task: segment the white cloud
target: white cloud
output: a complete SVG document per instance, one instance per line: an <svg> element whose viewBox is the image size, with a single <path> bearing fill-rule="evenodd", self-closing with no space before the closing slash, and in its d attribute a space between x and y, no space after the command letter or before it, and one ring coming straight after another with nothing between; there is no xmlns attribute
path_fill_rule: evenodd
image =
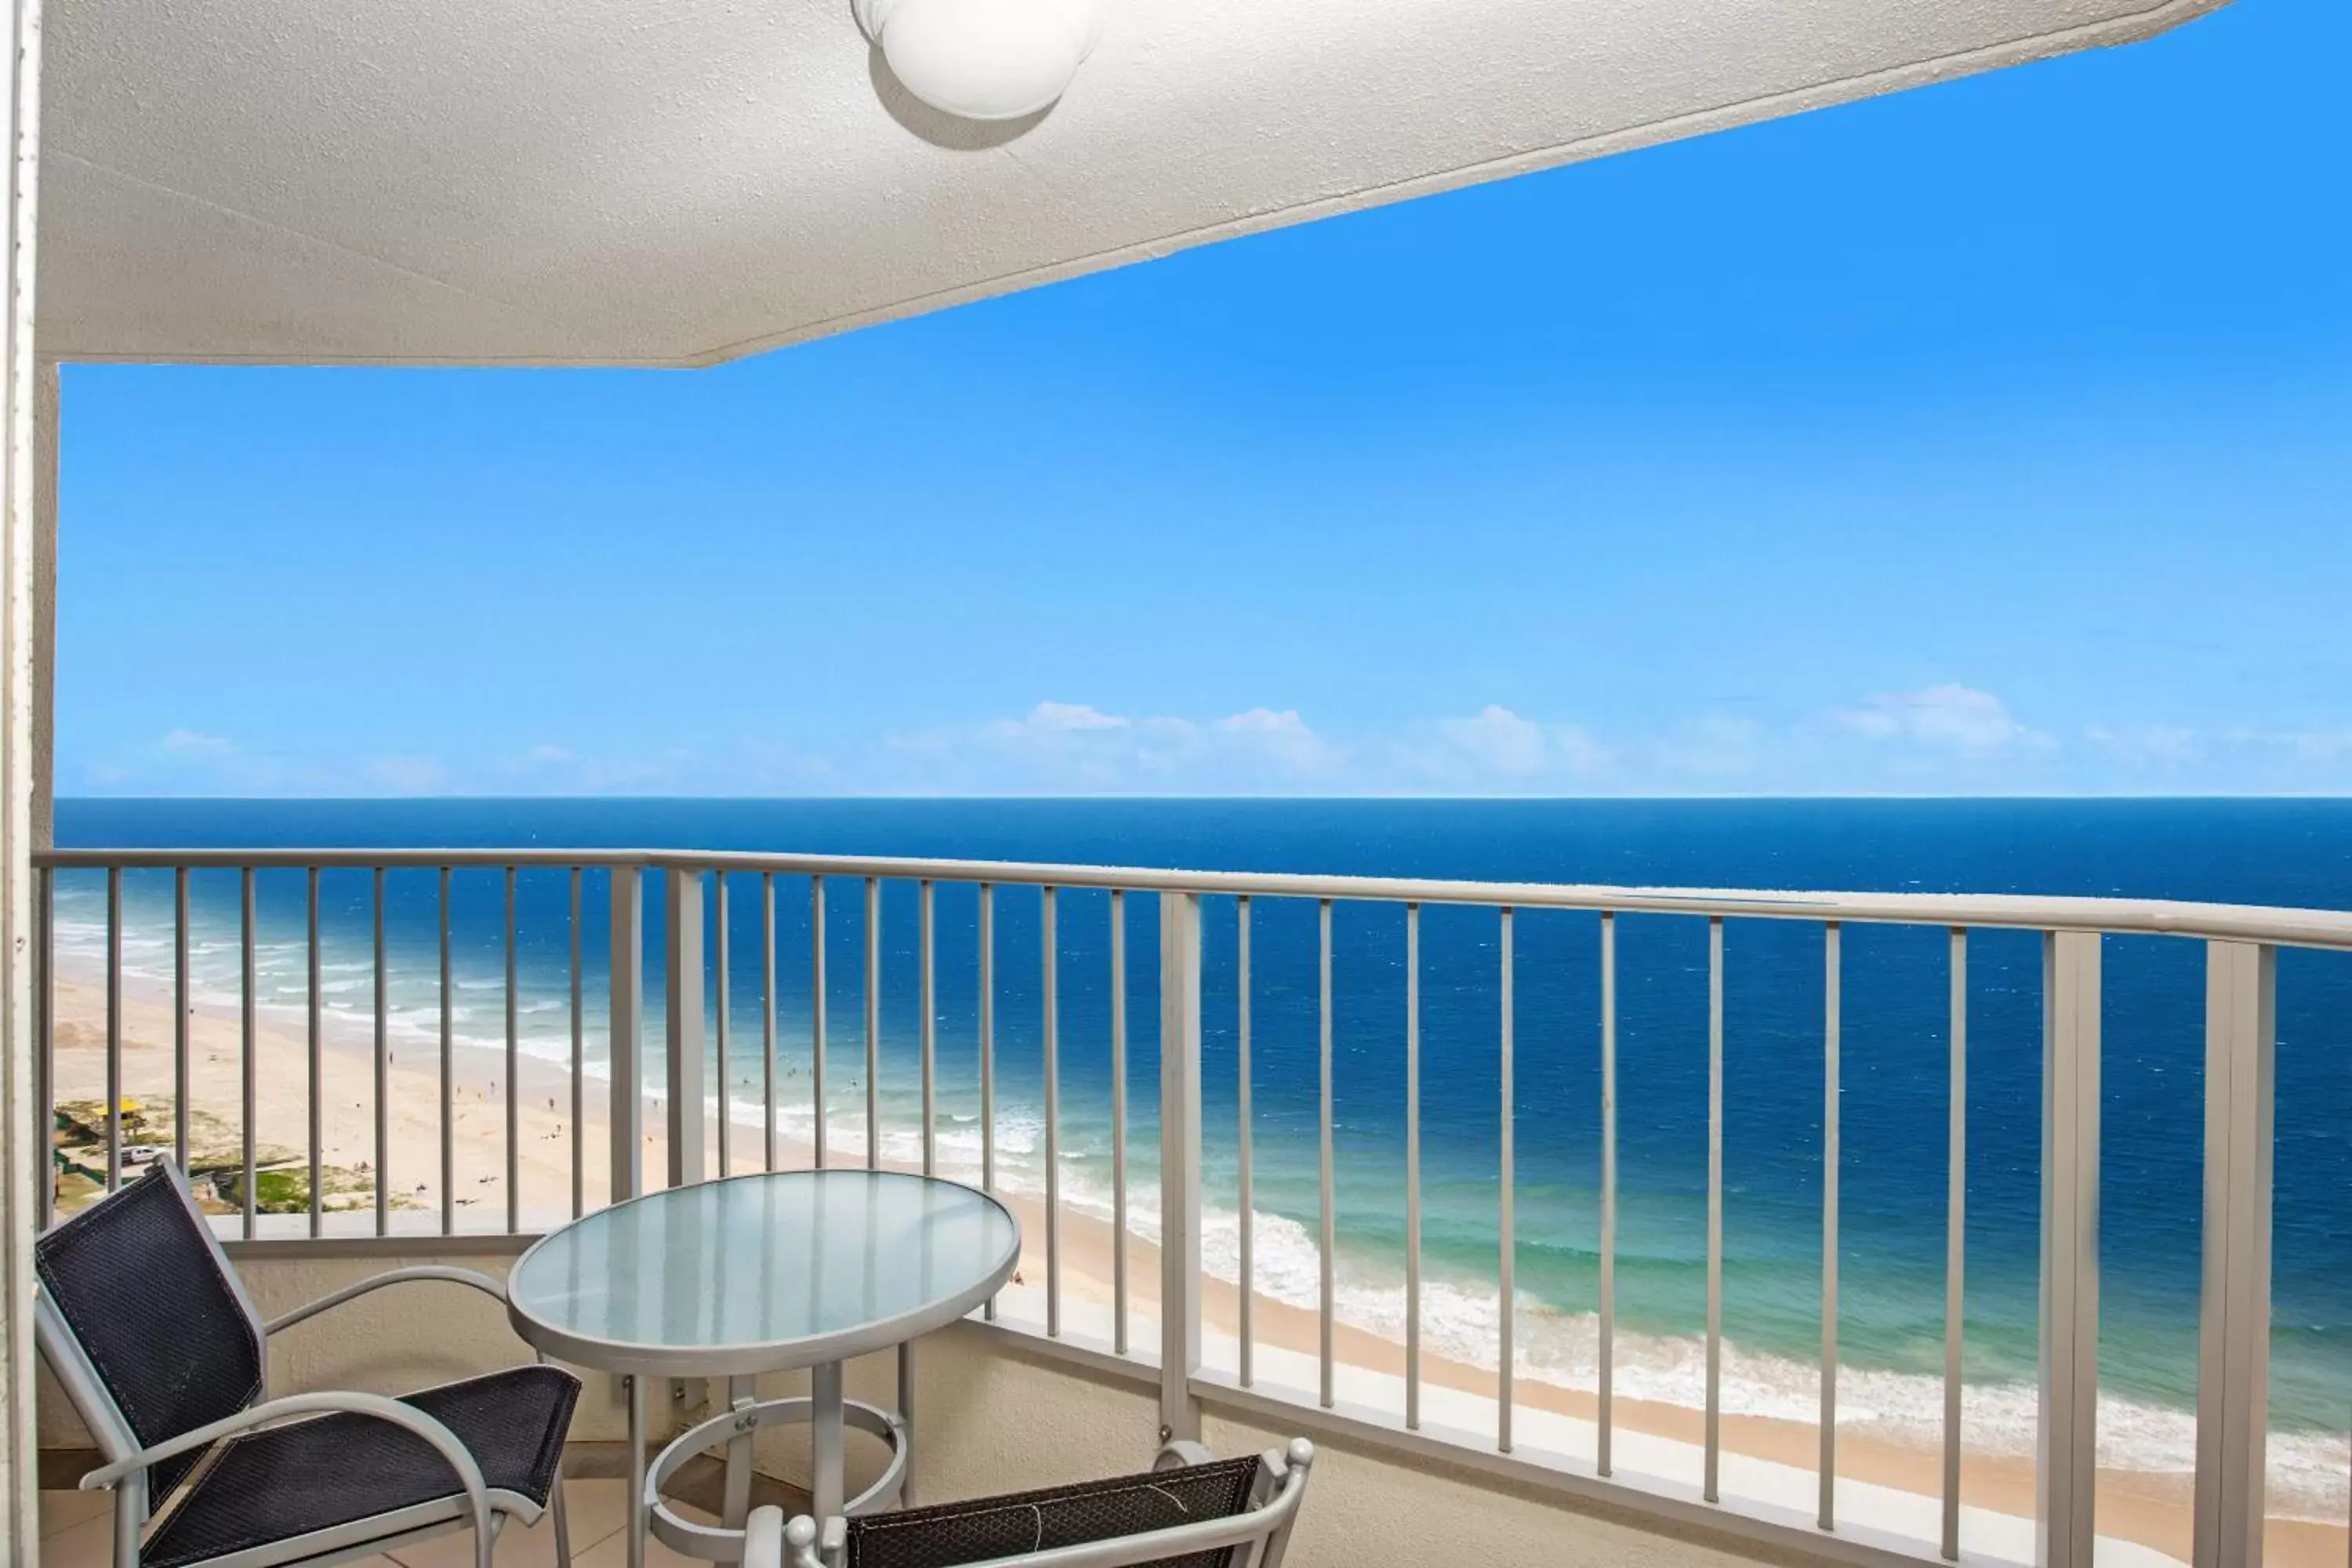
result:
<svg viewBox="0 0 2352 1568"><path fill-rule="evenodd" d="M2204 741L2194 730L2179 726L2152 724L2131 726L2090 725L2084 731L2085 740L2126 763L2175 768L2202 761L2208 752Z"/></svg>
<svg viewBox="0 0 2352 1568"><path fill-rule="evenodd" d="M1277 711L1260 707L1216 721L1215 731L1243 750L1267 757L1295 777L1307 778L1336 774L1344 761L1343 752L1308 726L1295 709Z"/></svg>
<svg viewBox="0 0 2352 1568"><path fill-rule="evenodd" d="M449 792L454 782L450 771L434 757L411 753L373 753L354 758L321 758L253 749L232 738L184 727L172 730L155 740L90 765L84 777L103 792L262 797L433 795Z"/></svg>
<svg viewBox="0 0 2352 1568"><path fill-rule="evenodd" d="M1719 785L1733 780L1752 779L1766 759L1768 737L1762 725L1752 720L1734 715L1709 714L1675 726L1654 749L1667 780L1697 779Z"/></svg>
<svg viewBox="0 0 2352 1568"><path fill-rule="evenodd" d="M1040 701L1021 723L1029 730L1040 732L1084 732L1130 728L1130 721L1123 717L1105 713L1088 705L1049 701Z"/></svg>
<svg viewBox="0 0 2352 1568"><path fill-rule="evenodd" d="M1489 772L1512 778L1528 778L1543 771L1548 758L1544 727L1499 705L1488 704L1475 717L1441 720L1436 727L1442 736L1457 751Z"/></svg>
<svg viewBox="0 0 2352 1568"><path fill-rule="evenodd" d="M2298 762L2326 763L2352 760L2352 728L2314 729L2240 728L2230 732L2228 739L2236 745L2280 752Z"/></svg>
<svg viewBox="0 0 2352 1568"><path fill-rule="evenodd" d="M437 795L450 793L452 779L448 769L436 758L420 755L381 755L366 759L358 769L358 778L367 794L404 796Z"/></svg>
<svg viewBox="0 0 2352 1568"><path fill-rule="evenodd" d="M2022 749L2046 749L2053 742L2016 721L1998 696L1958 683L1943 683L1909 692L1873 697L1860 707L1837 712L1835 721L1850 732L1874 741L1903 741L1925 748L1972 758L1990 757Z"/></svg>
<svg viewBox="0 0 2352 1568"><path fill-rule="evenodd" d="M285 794L294 782L292 773L279 759L252 753L232 738L185 728L175 728L129 755L114 759L106 767L121 789L222 795Z"/></svg>
<svg viewBox="0 0 2352 1568"><path fill-rule="evenodd" d="M1011 792L1294 793L1311 786L1336 787L1344 768L1344 752L1310 726L1297 710L1258 707L1220 718L1202 720L1175 715L1129 716L1079 703L1045 700L1018 718L889 737L886 748L914 765L894 765L870 786L888 790Z"/></svg>
<svg viewBox="0 0 2352 1568"><path fill-rule="evenodd" d="M1360 795L1409 792L1572 794L2065 791L2342 792L2352 785L2352 722L2211 725L2076 722L2065 746L2020 721L1997 695L1956 682L1777 718L1717 710L1603 735L1496 703L1433 718L1393 717L1341 733L1317 728L1297 709L1261 705L1217 715L1129 713L1077 701L1046 699L1016 714L908 733L810 735L781 728L678 745L598 750L544 741L474 757L447 757L387 735L381 749L343 752L266 749L232 736L184 726L66 767L69 793L204 796L740 795Z"/></svg>
<svg viewBox="0 0 2352 1568"><path fill-rule="evenodd" d="M1431 726L1432 738L1425 743L1405 745L1402 762L1411 771L1431 778L1472 784L1559 785L1583 782L1610 766L1613 754L1581 728L1571 724L1548 724L1525 717L1502 705L1490 703L1473 716L1443 718Z"/></svg>
<svg viewBox="0 0 2352 1568"><path fill-rule="evenodd" d="M204 758L224 758L236 754L238 749L236 743L226 738L185 729L174 729L155 742L155 750L168 755Z"/></svg>

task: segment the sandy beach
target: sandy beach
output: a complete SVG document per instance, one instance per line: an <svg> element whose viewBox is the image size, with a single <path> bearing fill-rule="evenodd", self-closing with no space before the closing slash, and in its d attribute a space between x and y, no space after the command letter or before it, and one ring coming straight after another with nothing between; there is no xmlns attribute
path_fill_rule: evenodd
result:
<svg viewBox="0 0 2352 1568"><path fill-rule="evenodd" d="M604 1202L610 1162L603 1080L587 1079L580 1124L574 1127L569 1068L524 1055L511 1086L503 1052L462 1047L454 1053L454 1203L458 1230L503 1230L508 1219L507 1127L512 1096L523 1228L542 1229L571 1215L576 1138L586 1207ZM396 1042L388 1067L388 1134L378 1156L372 1043L334 1019L321 1045L321 1155L328 1206L372 1214L380 1164L401 1233L439 1230L442 1079L437 1043ZM1837 1448L1843 1515L1930 1536L1942 1473L1939 1452L1842 1429ZM237 1017L197 1008L190 1016L188 1095L193 1164L234 1163L245 1068ZM1727 1414L1722 1418L1726 1491L1811 1510L1820 1433L1811 1424ZM257 1030L253 1076L257 1142L307 1173L309 1049L300 1026L272 1016ZM2101 1535L2186 1563L2191 1541L2191 1477L2102 1469L2097 1512ZM168 1145L173 1078L172 1004L167 991L127 980L121 1005L122 1088L152 1140ZM68 975L55 988L56 1102L102 1102L105 1083L106 995L90 976ZM2003 1556L2033 1510L2034 1476L2029 1457L1971 1453L1963 1459L1964 1541ZM1066 1209L1060 1223L1059 1279L1066 1331L1108 1338L1116 1234L1101 1218ZM1699 1410L1619 1397L1614 1405L1620 1466L1696 1483L1704 1429ZM1589 1458L1597 1405L1594 1394L1520 1374L1514 1394L1521 1445ZM1319 1335L1315 1313L1259 1295L1252 1313L1260 1385L1312 1390ZM1492 1433L1496 1376L1492 1371L1426 1352L1422 1361L1427 1423ZM1334 1336L1345 1401L1401 1409L1404 1355L1400 1344L1341 1322ZM1007 1194L1025 1229L1021 1283L1002 1304L1009 1318L1042 1318L1047 1268L1045 1214L1035 1199ZM2342 1563L2347 1546L2344 1527L2274 1520L2268 1531L2269 1561L2291 1568ZM1157 1252L1142 1237L1127 1240L1133 1343L1156 1344ZM1238 1292L1233 1282L1204 1277L1202 1291L1211 1363L1230 1366L1239 1325ZM648 1188L662 1185L666 1165L659 1109L648 1103L642 1156ZM763 1131L739 1123L732 1131L736 1171L762 1163ZM786 1168L811 1163L806 1146L786 1140L779 1151ZM357 1216L333 1222L337 1231L369 1223ZM87 1192L68 1189L60 1198L69 1207Z"/></svg>

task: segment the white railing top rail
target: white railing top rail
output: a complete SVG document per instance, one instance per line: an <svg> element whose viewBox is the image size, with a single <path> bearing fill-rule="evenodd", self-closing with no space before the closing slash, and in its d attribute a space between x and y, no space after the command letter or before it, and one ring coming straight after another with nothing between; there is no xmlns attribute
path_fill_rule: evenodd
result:
<svg viewBox="0 0 2352 1568"><path fill-rule="evenodd" d="M609 867L1041 886L1273 898L1465 905L1808 921L2147 934L2352 951L2352 911L2149 900L2011 894L1853 892L1631 887L1254 872L887 857L625 848L468 847L386 848L65 848L36 852L33 862L41 868Z"/></svg>

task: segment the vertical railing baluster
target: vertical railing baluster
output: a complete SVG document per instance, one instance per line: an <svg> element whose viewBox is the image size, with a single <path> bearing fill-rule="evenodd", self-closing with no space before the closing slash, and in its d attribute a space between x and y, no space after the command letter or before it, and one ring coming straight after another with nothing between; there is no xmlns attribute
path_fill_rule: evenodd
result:
<svg viewBox="0 0 2352 1568"><path fill-rule="evenodd" d="M1318 1352L1320 1404L1328 1409L1335 1405L1336 1234L1333 1056L1332 901L1327 899L1318 902Z"/></svg>
<svg viewBox="0 0 2352 1568"><path fill-rule="evenodd" d="M777 1085L778 1047L778 994L774 881L772 872L761 873L761 954L762 1088L764 1146L764 1170L773 1173L778 1167L780 1157Z"/></svg>
<svg viewBox="0 0 2352 1568"><path fill-rule="evenodd" d="M190 1047L191 905L188 867L174 868L173 1044L174 1115L173 1121L173 1151L175 1163L184 1173L187 1171L190 1118L189 1104L191 1071Z"/></svg>
<svg viewBox="0 0 2352 1568"><path fill-rule="evenodd" d="M2041 1285L2041 1373L2035 1559L2038 1568L2093 1568L2095 1535L2101 1017L2101 938L2096 932L2053 931L2045 935Z"/></svg>
<svg viewBox="0 0 2352 1568"><path fill-rule="evenodd" d="M38 1165L35 1207L42 1229L54 1221L56 1180L55 1142L55 870L46 867L37 869L35 880L35 953L36 978L34 1033L37 1119L35 1147ZM176 1154L182 1170L185 1170L185 1076L183 1070L178 1079Z"/></svg>
<svg viewBox="0 0 2352 1568"><path fill-rule="evenodd" d="M982 1191L993 1194L995 1188L995 1110L994 1079L995 1032L993 888L983 882L978 888L977 939L978 952L978 1016ZM992 1296L983 1308L985 1320L994 1321L998 1311L996 1297Z"/></svg>
<svg viewBox="0 0 2352 1568"><path fill-rule="evenodd" d="M1601 1127L1601 1228L1598 1295L1597 1402L1597 1472L1604 1477L1612 1474L1613 1456L1613 1391L1614 1287L1617 1205L1616 1140L1616 1056L1617 1034L1616 956L1616 915L1605 910L1600 916Z"/></svg>
<svg viewBox="0 0 2352 1568"><path fill-rule="evenodd" d="M1112 1095L1114 1348L1117 1354L1127 1354L1129 1342L1129 1289L1127 1162L1127 983L1124 893L1115 889L1110 894L1110 960Z"/></svg>
<svg viewBox="0 0 2352 1568"><path fill-rule="evenodd" d="M2275 1100L2275 948L2217 940L2207 943L2206 1099L2198 1436L2192 1563L2199 1568L2260 1568L2264 1539Z"/></svg>
<svg viewBox="0 0 2352 1568"><path fill-rule="evenodd" d="M505 1113L507 1229L509 1236L521 1230L519 1004L518 997L517 868L510 865L504 868L504 1030L506 1095Z"/></svg>
<svg viewBox="0 0 2352 1568"><path fill-rule="evenodd" d="M919 886L919 994L921 1015L919 1030L921 1114L921 1151L923 1173L929 1177L937 1175L935 913L933 882L924 879Z"/></svg>
<svg viewBox="0 0 2352 1568"><path fill-rule="evenodd" d="M1511 1451L1516 1349L1514 965L1514 911L1507 907L1500 910L1498 937L1500 970L1499 1073L1500 1099L1498 1195L1499 1277L1498 1280L1497 1449L1507 1453Z"/></svg>
<svg viewBox="0 0 2352 1568"><path fill-rule="evenodd" d="M373 1140L375 1232L379 1237L390 1234L390 1098L385 954L385 867L373 868L371 910L372 938Z"/></svg>
<svg viewBox="0 0 2352 1568"><path fill-rule="evenodd" d="M1702 1499L1710 1503L1719 1501L1721 1390L1724 1016L1724 923L1719 916L1709 920L1708 1063L1708 1133L1706 1269L1707 1281L1703 1476Z"/></svg>
<svg viewBox="0 0 2352 1568"><path fill-rule="evenodd" d="M121 866L110 866L106 871L105 1093L104 1122L106 1149L105 1188L110 1193L120 1189L121 1167L122 1066L121 1061L122 877Z"/></svg>
<svg viewBox="0 0 2352 1568"><path fill-rule="evenodd" d="M643 873L637 865L614 865L610 871L608 1025L609 1202L617 1203L641 1194L644 1189L644 1079L642 1061L643 1006Z"/></svg>
<svg viewBox="0 0 2352 1568"><path fill-rule="evenodd" d="M730 1050L731 989L730 973L730 910L728 873L722 868L713 872L713 1005L716 1057L719 1173L722 1179L732 1174L732 1098L733 1080Z"/></svg>
<svg viewBox="0 0 2352 1568"><path fill-rule="evenodd" d="M572 1217L582 1217L585 1205L584 1091L583 955L583 868L572 867L569 873L569 979L571 1198Z"/></svg>
<svg viewBox="0 0 2352 1568"><path fill-rule="evenodd" d="M699 1184L707 1174L707 1138L705 1098L704 887L701 871L671 867L666 874L667 977L667 1176L670 1188Z"/></svg>
<svg viewBox="0 0 2352 1568"><path fill-rule="evenodd" d="M320 897L320 868L315 865L306 868L307 1044L307 1100L309 1158L309 1235L320 1236L323 1226L324 1058L323 1051Z"/></svg>
<svg viewBox="0 0 2352 1568"><path fill-rule="evenodd" d="M1041 889L1041 958L1042 974L1041 1030L1043 1062L1045 1214L1047 1268L1046 1305L1048 1335L1060 1334L1060 1206L1058 1027L1058 949L1056 927L1056 889L1049 885Z"/></svg>
<svg viewBox="0 0 2352 1568"><path fill-rule="evenodd" d="M1824 1089L1822 1182L1822 1348L1818 1528L1826 1531L1835 1529L1836 1436L1836 1401L1838 1357L1841 994L1841 927L1834 921L1824 925Z"/></svg>
<svg viewBox="0 0 2352 1568"><path fill-rule="evenodd" d="M1405 1420L1408 1429L1418 1429L1421 1424L1422 1287L1421 1052L1421 905L1409 902L1406 907L1406 1049L1405 1178L1406 1182Z"/></svg>
<svg viewBox="0 0 2352 1568"><path fill-rule="evenodd" d="M827 1018L825 942L825 895L823 877L811 876L812 1046L813 1154L814 1166L821 1171L827 1166L828 1103L826 1091Z"/></svg>
<svg viewBox="0 0 2352 1568"><path fill-rule="evenodd" d="M880 1044L881 902L878 879L870 877L865 879L865 1009L864 1019L865 1050L866 1162L868 1170L879 1170L883 1164L879 1089Z"/></svg>
<svg viewBox="0 0 2352 1568"><path fill-rule="evenodd" d="M1244 1388L1254 1384L1254 1217L1251 925L1251 900L1245 895L1236 899L1237 1012L1238 1311L1238 1376Z"/></svg>
<svg viewBox="0 0 2352 1568"><path fill-rule="evenodd" d="M240 980L242 1194L241 1231L244 1238L252 1239L257 1227L256 1142L257 1109L257 1031L256 967L257 919L256 871L250 865L240 870L240 921L241 942Z"/></svg>
<svg viewBox="0 0 2352 1568"><path fill-rule="evenodd" d="M1160 894L1160 1176L1162 1209L1160 1389L1162 1430L1168 1439L1197 1441L1202 1435L1199 1405L1192 1384L1201 1364L1202 1164L1202 948L1200 899L1195 894L1169 892Z"/></svg>
<svg viewBox="0 0 2352 1568"><path fill-rule="evenodd" d="M1947 1259L1940 1549L1944 1559L1957 1562L1959 1554L1964 1302L1965 1215L1967 1186L1967 973L1968 932L1955 926L1949 933L1949 1035L1948 1038Z"/></svg>
<svg viewBox="0 0 2352 1568"><path fill-rule="evenodd" d="M440 1152L439 1169L442 1233L455 1234L455 1074L451 938L452 868L439 867L438 903Z"/></svg>

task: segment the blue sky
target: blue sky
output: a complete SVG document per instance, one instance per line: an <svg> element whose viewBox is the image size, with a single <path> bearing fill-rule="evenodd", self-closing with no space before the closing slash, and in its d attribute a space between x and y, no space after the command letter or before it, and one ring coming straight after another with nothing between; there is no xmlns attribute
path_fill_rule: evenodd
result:
<svg viewBox="0 0 2352 1568"><path fill-rule="evenodd" d="M66 368L58 782L63 795L1045 793L2352 793L2352 142L2338 78L2352 36L2343 0L2246 0L2165 37L1272 234L700 373Z"/></svg>

